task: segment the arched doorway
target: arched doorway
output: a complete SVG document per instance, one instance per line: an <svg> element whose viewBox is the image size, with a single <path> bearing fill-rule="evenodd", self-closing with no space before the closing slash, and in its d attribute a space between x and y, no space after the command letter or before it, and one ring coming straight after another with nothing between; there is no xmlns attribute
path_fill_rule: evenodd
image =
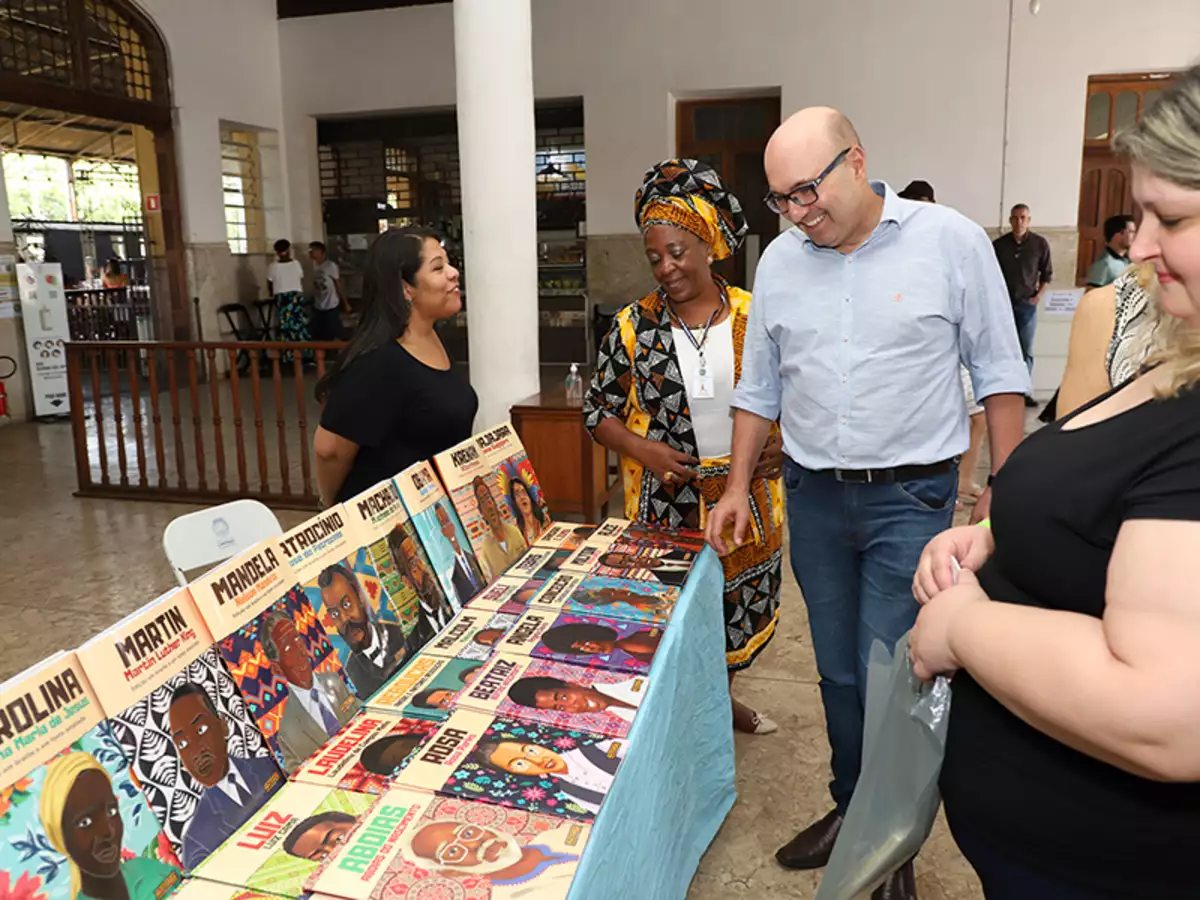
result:
<svg viewBox="0 0 1200 900"><path fill-rule="evenodd" d="M156 330L161 339L189 339L190 321L172 113L171 89L166 45L152 20L127 0L0 0L0 101L129 123L148 130L153 146L152 157L142 165L153 164L158 201L145 215L145 234L148 252L153 261L152 283Z"/></svg>

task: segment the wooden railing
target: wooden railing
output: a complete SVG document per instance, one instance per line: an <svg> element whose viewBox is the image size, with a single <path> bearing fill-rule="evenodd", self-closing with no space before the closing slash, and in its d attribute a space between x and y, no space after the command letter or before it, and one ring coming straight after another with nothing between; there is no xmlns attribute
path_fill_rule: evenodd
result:
<svg viewBox="0 0 1200 900"><path fill-rule="evenodd" d="M145 341L151 338L151 304L149 288L145 286L128 286L120 288L92 289L76 289L65 291L70 337L76 341Z"/></svg>
<svg viewBox="0 0 1200 900"><path fill-rule="evenodd" d="M330 356L345 345L340 343L71 341L66 347L73 434L80 496L213 503L241 497L255 498L279 507L314 509L319 504L312 464L312 438L321 413L313 392L317 381L324 373Z"/></svg>

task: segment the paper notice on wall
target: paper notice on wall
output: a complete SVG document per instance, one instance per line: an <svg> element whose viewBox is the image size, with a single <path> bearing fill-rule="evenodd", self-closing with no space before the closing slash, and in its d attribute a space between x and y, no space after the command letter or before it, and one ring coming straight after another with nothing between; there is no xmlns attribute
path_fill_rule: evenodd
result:
<svg viewBox="0 0 1200 900"><path fill-rule="evenodd" d="M1080 300L1085 292L1083 288L1064 290L1051 290L1046 292L1042 300L1043 314L1047 316L1064 317L1069 317L1073 316Z"/></svg>
<svg viewBox="0 0 1200 900"><path fill-rule="evenodd" d="M62 268L60 263L30 263L17 265L16 270L20 300L23 308L25 338L31 372L36 416L65 415L70 412L68 389L65 344L70 338Z"/></svg>
<svg viewBox="0 0 1200 900"><path fill-rule="evenodd" d="M0 310L5 303L15 304L18 299L18 295L16 271L17 260L15 256L10 254L0 255ZM0 312L0 317L14 317L15 313L5 316Z"/></svg>

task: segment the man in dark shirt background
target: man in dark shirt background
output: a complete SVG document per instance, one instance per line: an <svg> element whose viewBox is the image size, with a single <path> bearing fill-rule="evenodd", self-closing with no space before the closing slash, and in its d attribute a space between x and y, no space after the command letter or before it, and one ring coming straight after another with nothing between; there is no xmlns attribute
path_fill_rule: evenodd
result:
<svg viewBox="0 0 1200 900"><path fill-rule="evenodd" d="M1017 204L1012 208L1010 218L1011 231L995 240L993 244L1010 296L1022 351L1031 376L1033 367L1033 345L1036 329L1037 305L1044 291L1052 279L1051 251L1047 240L1030 229L1031 219L1029 206L1025 204ZM1031 397L1026 397L1026 407L1036 407L1038 403Z"/></svg>

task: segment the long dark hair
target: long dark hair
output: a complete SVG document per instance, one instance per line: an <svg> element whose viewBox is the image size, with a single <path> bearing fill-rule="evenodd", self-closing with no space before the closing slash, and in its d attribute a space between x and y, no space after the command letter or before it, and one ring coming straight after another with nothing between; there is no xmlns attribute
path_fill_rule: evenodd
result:
<svg viewBox="0 0 1200 900"><path fill-rule="evenodd" d="M441 240L437 232L427 227L414 226L401 229L391 229L380 235L368 250L363 279L362 309L358 323L348 345L331 365L329 370L316 386L317 401L324 400L339 375L359 357L399 339L409 324L410 308L403 295L402 281L414 287L417 274L423 264L423 250L426 239Z"/></svg>

